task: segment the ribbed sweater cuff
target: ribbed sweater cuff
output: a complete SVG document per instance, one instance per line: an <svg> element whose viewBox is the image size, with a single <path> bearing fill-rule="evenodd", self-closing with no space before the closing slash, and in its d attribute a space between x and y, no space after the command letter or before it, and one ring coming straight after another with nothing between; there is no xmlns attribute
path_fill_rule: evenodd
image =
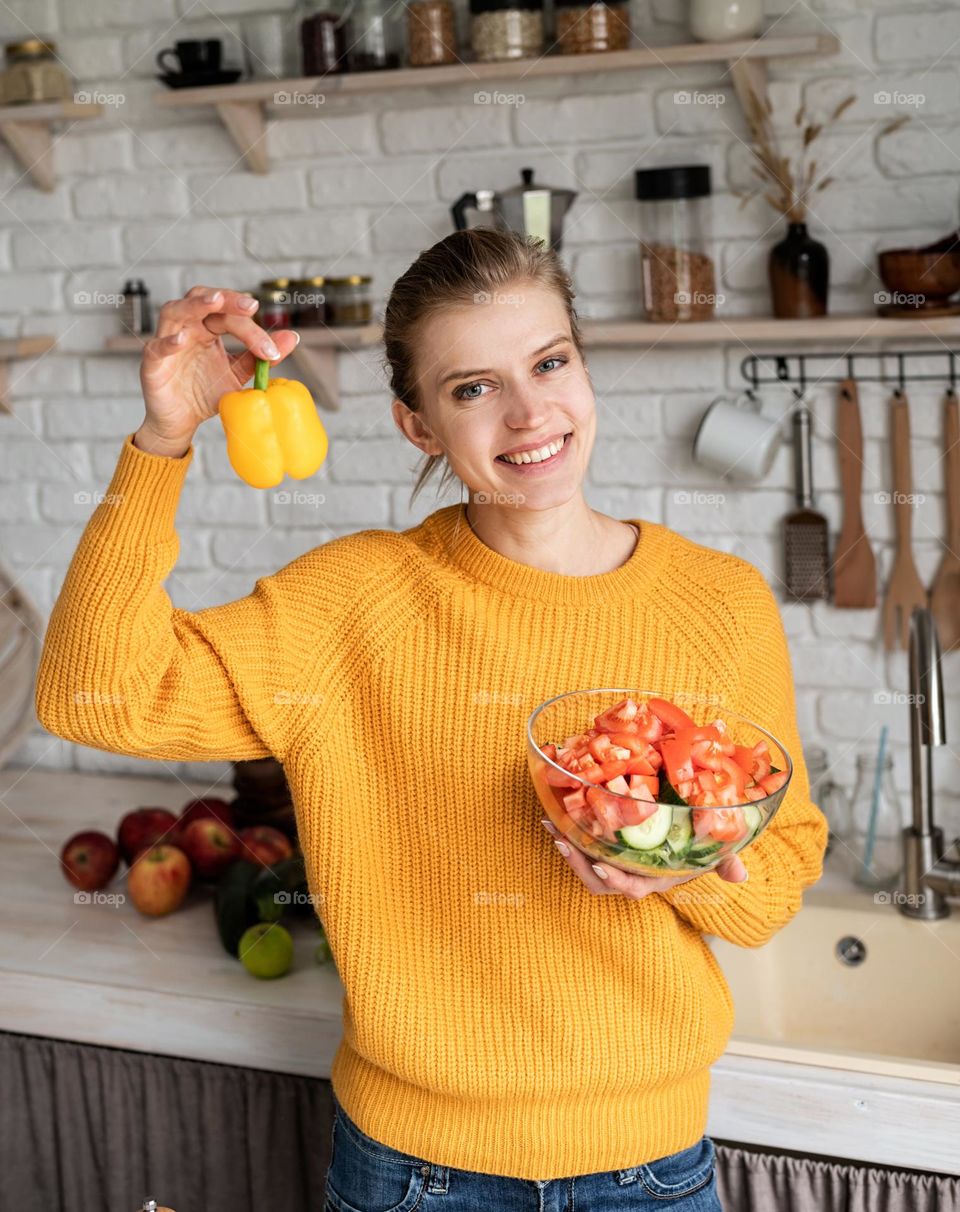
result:
<svg viewBox="0 0 960 1212"><path fill-rule="evenodd" d="M195 450L193 443L182 457L172 457L152 454L135 447L132 433L125 437L118 461L104 498L92 515L88 529L101 540L124 545L149 545L175 538L174 520L183 484Z"/></svg>

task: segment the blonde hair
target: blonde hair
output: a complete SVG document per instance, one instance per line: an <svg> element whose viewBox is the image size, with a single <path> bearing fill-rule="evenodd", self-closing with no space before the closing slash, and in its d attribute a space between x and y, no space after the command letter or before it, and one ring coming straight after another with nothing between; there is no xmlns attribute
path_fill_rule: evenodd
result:
<svg viewBox="0 0 960 1212"><path fill-rule="evenodd" d="M542 240L490 227L476 227L452 233L420 254L416 260L394 283L385 311L383 330L384 360L392 394L414 413L420 410L423 402L418 398L414 363L421 326L430 316L450 306L475 304L521 282L540 285L556 292L563 301L569 318L572 340L583 359L582 336L573 302L575 294L570 277L555 251L545 246ZM437 495L457 476L444 455L425 455L411 495L411 504L439 465L445 464Z"/></svg>

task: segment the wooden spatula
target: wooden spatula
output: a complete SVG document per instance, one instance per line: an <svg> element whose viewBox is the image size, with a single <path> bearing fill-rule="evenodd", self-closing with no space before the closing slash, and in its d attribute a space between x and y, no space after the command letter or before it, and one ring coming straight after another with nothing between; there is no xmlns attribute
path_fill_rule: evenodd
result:
<svg viewBox="0 0 960 1212"><path fill-rule="evenodd" d="M843 520L834 555L834 605L839 608L874 608L876 604L876 564L874 554L864 528L861 505L863 458L863 443L857 384L852 378L841 382L838 402L837 425L838 447L843 499Z"/></svg>
<svg viewBox="0 0 960 1212"><path fill-rule="evenodd" d="M945 394L943 405L944 453L944 481L947 521L947 535L945 548L930 591L930 606L934 617L942 652L960 647L960 411L956 394L951 387Z"/></svg>
<svg viewBox="0 0 960 1212"><path fill-rule="evenodd" d="M897 390L891 400L890 407L896 541L894 561L883 607L884 645L887 650L909 648L909 620L914 606L927 607L927 595L916 568L912 553L911 540L912 515L909 411L905 393Z"/></svg>

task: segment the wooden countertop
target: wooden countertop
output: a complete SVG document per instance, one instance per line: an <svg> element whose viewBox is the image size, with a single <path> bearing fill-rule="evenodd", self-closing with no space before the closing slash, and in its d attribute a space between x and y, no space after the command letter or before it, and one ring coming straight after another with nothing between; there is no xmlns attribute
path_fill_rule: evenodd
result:
<svg viewBox="0 0 960 1212"><path fill-rule="evenodd" d="M210 889L193 887L184 906L167 917L146 918L128 900L123 904L75 904L74 891L59 871L59 851L70 834L91 827L113 835L122 814L141 805L168 807L177 813L190 798L211 792L211 783L8 767L0 771L0 908L4 925L0 963L4 993L0 1003L0 1029L10 1031L301 1075L327 1077L341 1034L342 987L333 964L317 965L312 956L319 936L311 921L294 922L295 969L278 980L259 981L223 951L216 933ZM124 865L106 892L125 892ZM232 799L232 786L219 789Z"/></svg>

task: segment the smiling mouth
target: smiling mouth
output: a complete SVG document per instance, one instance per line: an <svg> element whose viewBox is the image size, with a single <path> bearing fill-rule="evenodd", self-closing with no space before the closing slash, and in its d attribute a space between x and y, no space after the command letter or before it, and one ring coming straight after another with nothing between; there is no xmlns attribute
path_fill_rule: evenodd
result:
<svg viewBox="0 0 960 1212"><path fill-rule="evenodd" d="M522 466L547 463L557 458L563 451L568 441L572 436L572 432L564 434L562 443L558 450L546 458L534 459L530 457L523 457L516 456L509 458L504 455L497 455L495 460L515 466ZM529 456L536 452L523 452L525 456Z"/></svg>

